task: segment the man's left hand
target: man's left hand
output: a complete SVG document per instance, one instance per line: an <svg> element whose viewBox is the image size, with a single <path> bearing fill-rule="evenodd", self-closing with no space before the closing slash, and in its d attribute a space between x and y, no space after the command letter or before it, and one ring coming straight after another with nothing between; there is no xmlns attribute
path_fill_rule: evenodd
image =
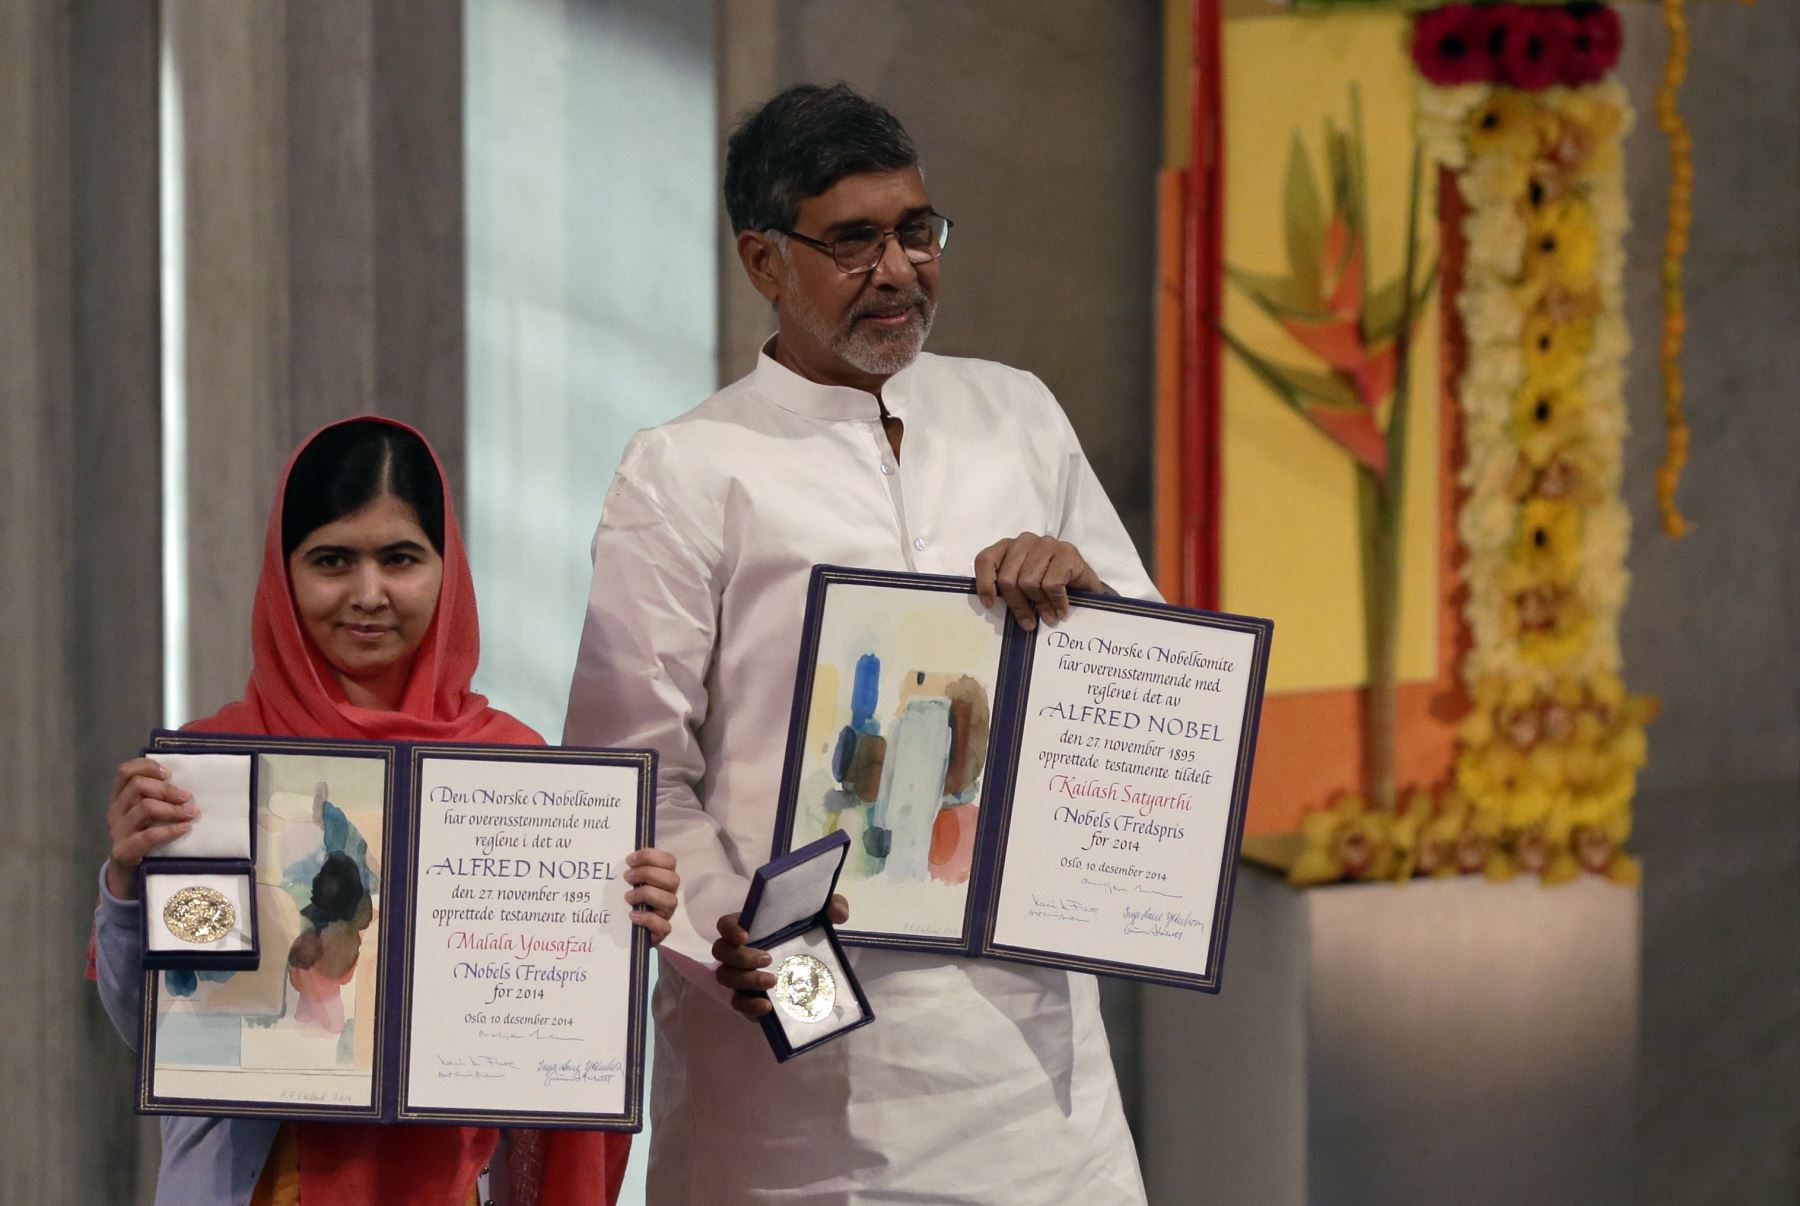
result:
<svg viewBox="0 0 1800 1206"><path fill-rule="evenodd" d="M1030 632L1041 618L1053 624L1069 615L1068 590L1079 589L1099 592L1107 589L1073 544L1043 535L1027 532L995 542L976 556L974 573L977 592L984 606L991 606L997 597L1004 600L1022 628Z"/></svg>

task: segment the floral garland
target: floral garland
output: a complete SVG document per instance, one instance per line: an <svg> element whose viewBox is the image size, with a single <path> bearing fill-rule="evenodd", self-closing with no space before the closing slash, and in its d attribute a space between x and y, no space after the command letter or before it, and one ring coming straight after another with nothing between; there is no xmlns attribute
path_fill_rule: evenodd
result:
<svg viewBox="0 0 1800 1206"><path fill-rule="evenodd" d="M1662 370L1665 422L1668 432L1664 461L1657 474L1657 493L1665 534L1676 539L1686 534L1689 526L1674 497L1688 456L1690 433L1683 411L1683 383L1680 362L1686 327L1683 291L1683 262L1687 251L1692 214L1693 175L1691 135L1678 109L1679 92L1686 75L1690 42L1683 0L1663 0L1664 21L1670 39L1663 80L1657 96L1657 119L1668 141L1671 174L1662 273L1664 304L1663 332L1659 352Z"/></svg>
<svg viewBox="0 0 1800 1206"><path fill-rule="evenodd" d="M1457 301L1468 349L1459 391L1467 455L1458 528L1468 554L1464 574L1471 647L1461 668L1474 706L1460 727L1454 785L1441 793L1413 792L1400 810L1386 813L1350 797L1302 822L1303 850L1289 877L1297 883L1482 872L1495 879L1527 870L1554 884L1591 872L1635 884L1641 868L1624 849L1653 700L1628 694L1619 677L1618 623L1627 592L1628 515L1619 495L1624 433L1623 365L1629 342L1622 314L1623 235L1627 225L1620 147L1632 113L1617 82L1591 82L1618 58L1617 15L1593 5L1568 9L1457 5L1418 17L1413 52L1421 73L1419 125L1426 154L1452 172L1467 207L1465 275Z"/></svg>

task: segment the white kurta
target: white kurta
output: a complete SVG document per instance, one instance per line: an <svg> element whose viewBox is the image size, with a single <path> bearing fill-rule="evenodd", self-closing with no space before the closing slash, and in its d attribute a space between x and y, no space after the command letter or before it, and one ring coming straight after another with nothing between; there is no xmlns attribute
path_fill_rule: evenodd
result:
<svg viewBox="0 0 1800 1206"><path fill-rule="evenodd" d="M905 423L902 459L892 456L873 394L807 382L763 354L755 371L680 418L634 437L611 486L594 546L595 574L565 730L568 743L653 748L661 755L656 845L677 855L684 883L657 995L649 1200L657 1206L874 1203L1109 1204L1144 1201L1139 1169L1122 1112L1092 976L985 960L861 949L850 956L878 1018L874 1024L778 1066L759 1028L730 1010L709 959L718 917L742 906L750 872L770 857L809 571L815 562L968 575L983 546L1027 530L1074 542L1104 581L1123 594L1151 596L1154 589L1060 408L1036 377L991 362L924 355L883 387L888 410Z"/></svg>

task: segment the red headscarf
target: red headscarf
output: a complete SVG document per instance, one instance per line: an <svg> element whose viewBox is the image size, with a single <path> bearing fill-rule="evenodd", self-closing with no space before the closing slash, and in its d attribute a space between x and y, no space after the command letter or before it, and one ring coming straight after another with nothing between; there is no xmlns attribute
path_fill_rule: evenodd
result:
<svg viewBox="0 0 1800 1206"><path fill-rule="evenodd" d="M443 485L443 577L436 612L415 654L399 711L383 711L349 704L329 664L304 633L293 606L283 545L283 504L294 461L323 431L352 422L381 422L424 439L407 425L385 418L361 417L329 425L306 440L289 460L270 517L252 617L253 669L242 699L183 727L195 731L379 740L451 740L501 744L544 744L542 737L521 721L488 705L470 686L479 658L479 630L472 578L446 480ZM463 1206L496 1147L497 1132L491 1129L305 1123L300 1128L301 1201L311 1206L405 1203ZM580 1206L616 1200L629 1148L629 1135L578 1131L513 1131L509 1174L515 1201L551 1206ZM445 476L433 450L432 459L441 481Z"/></svg>

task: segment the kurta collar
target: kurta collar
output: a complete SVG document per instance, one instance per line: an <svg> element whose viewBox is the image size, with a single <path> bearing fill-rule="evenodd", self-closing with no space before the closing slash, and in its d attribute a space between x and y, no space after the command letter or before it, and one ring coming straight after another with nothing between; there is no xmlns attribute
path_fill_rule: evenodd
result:
<svg viewBox="0 0 1800 1206"><path fill-rule="evenodd" d="M875 395L854 388L821 384L802 377L777 361L772 353L775 340L773 336L761 348L752 377L754 388L770 401L791 412L827 421L877 421L880 416L880 406ZM919 363L915 362L890 378L883 390L882 398L890 414L904 418L908 381Z"/></svg>

